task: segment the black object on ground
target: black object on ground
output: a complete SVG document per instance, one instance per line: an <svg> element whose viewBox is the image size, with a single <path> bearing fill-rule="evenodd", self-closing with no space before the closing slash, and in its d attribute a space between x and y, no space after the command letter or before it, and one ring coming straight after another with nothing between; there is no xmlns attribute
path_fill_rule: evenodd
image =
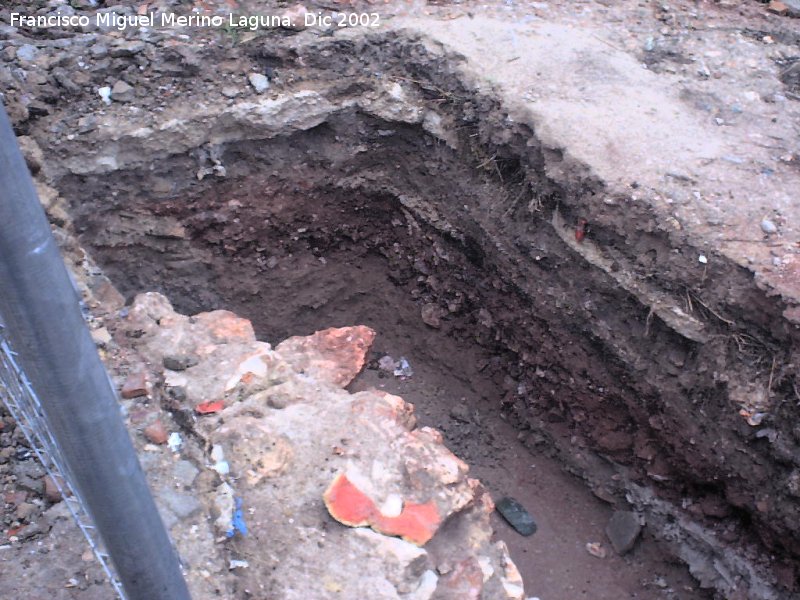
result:
<svg viewBox="0 0 800 600"><path fill-rule="evenodd" d="M537 526L531 514L517 501L510 497L504 497L496 503L495 507L498 513L519 533L524 536L532 536L537 530Z"/></svg>

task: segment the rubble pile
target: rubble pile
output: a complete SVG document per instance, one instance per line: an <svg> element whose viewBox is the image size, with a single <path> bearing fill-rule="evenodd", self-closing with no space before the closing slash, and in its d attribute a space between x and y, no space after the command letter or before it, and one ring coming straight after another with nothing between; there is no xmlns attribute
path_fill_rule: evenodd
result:
<svg viewBox="0 0 800 600"><path fill-rule="evenodd" d="M359 373L376 332L364 326L330 329L284 341L274 348L256 339L249 321L223 310L188 316L176 313L164 295L149 293L138 296L116 329L115 337L133 346L143 362L133 368L122 388L141 390L126 408L138 425L137 443L143 446L143 462L156 490L157 501L185 562L195 598L215 594L223 580L236 597L303 598L316 597L425 599L430 598L524 598L522 581L502 541L493 542L489 516L495 506L480 482L469 477L469 467L443 445L440 433L430 428L415 428L414 408L400 397L376 390L350 394L344 387Z"/></svg>

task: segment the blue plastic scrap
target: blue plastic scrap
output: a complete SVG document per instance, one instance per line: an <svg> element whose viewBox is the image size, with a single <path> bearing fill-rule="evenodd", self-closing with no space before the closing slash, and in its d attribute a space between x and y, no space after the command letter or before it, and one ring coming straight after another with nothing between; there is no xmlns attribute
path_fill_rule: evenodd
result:
<svg viewBox="0 0 800 600"><path fill-rule="evenodd" d="M232 529L226 532L227 537L233 537L238 531L242 536L246 536L248 532L244 519L242 508L242 499L237 497L235 500L235 509L232 518Z"/></svg>

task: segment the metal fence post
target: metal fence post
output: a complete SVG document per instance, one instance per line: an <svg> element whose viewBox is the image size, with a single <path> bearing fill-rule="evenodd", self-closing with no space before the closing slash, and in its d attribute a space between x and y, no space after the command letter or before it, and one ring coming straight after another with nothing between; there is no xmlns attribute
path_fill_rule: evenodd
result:
<svg viewBox="0 0 800 600"><path fill-rule="evenodd" d="M42 405L44 419L64 462L66 474L97 528L129 600L189 600L189 595L176 555L153 500L126 429L114 391L84 321L76 293L52 235L6 113L0 103L0 315L5 326L4 334L16 354L16 360Z"/></svg>

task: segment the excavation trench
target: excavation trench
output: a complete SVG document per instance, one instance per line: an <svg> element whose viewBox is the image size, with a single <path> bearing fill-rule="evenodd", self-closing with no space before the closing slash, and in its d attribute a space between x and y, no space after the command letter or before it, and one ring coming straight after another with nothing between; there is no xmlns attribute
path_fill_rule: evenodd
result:
<svg viewBox="0 0 800 600"><path fill-rule="evenodd" d="M346 113L313 129L275 140L232 143L214 157L225 169L225 178L209 175L198 182L196 158L171 159L152 170L120 173L111 180L82 178L61 187L68 197L78 193L114 199L113 205L76 202L73 208L84 245L128 299L145 289L164 292L179 311L189 314L223 307L251 319L259 337L272 343L328 327L365 323L379 333L366 370L351 387L355 390L376 386L400 395L416 405L422 423L442 429L450 448L469 463L498 499L507 494L521 499L540 521L541 532L528 540L499 525L532 591L557 597L595 593L599 583L607 599L634 593L658 595L660 581L678 591L678 598L696 587L686 573L669 563L648 532L642 551L625 564L618 557L606 561L600 575L584 544L599 541L609 546L602 531L611 509L559 469L554 438L580 455L595 440L623 458L634 426L629 416L606 401L576 418L561 394L568 381L585 395L613 397L627 392L614 382L602 357L569 319L547 321L476 224L470 222L472 210L487 210L499 198L527 190L520 173L506 173L515 184L505 187L495 174L475 169L471 157L462 157L419 129ZM540 256L531 258L542 274L567 267L575 281L585 281L586 267L573 260L543 216ZM457 215L458 222L442 232L408 198L418 198ZM398 378L379 367L379 358L407 359L414 375ZM577 428L590 421L590 440L573 439ZM609 467L598 463L589 468L611 475ZM549 309L555 316L565 311L557 303Z"/></svg>
<svg viewBox="0 0 800 600"><path fill-rule="evenodd" d="M504 529L531 592L548 597L663 597L663 581L681 598L704 596L676 563L685 562L701 585L732 597L777 598L795 586L798 539L796 458L798 437L776 409L759 430L739 416L742 396L757 397L769 374L771 395L789 394L788 372L774 372L775 357L786 356L792 340L780 324L780 304L757 290L747 273L719 259L710 270L697 269L697 251L674 240L645 206L602 204L604 184L538 141L531 128L511 122L498 103L467 88L442 62L415 46L370 44L316 53L300 67L289 52L260 50L253 57L266 64L307 74L300 91L286 88L267 121L246 125L248 106L212 108L172 130L118 128L113 137L62 152L52 181L69 204L74 227L83 246L128 299L144 290L162 291L184 314L223 307L251 319L259 337L270 342L332 326L366 324L379 333L368 366L353 387L381 386L415 403L424 423L441 428L451 448L471 464L496 497L514 494L542 520L540 534L525 540ZM631 556L594 563L583 547L599 540L611 509L633 506L648 522L641 545ZM401 380L377 367L382 355L408 359L414 375ZM371 60L393 61L404 58L376 83L356 77ZM184 133L201 127L218 129L207 136ZM331 70L335 55L351 57ZM422 71L436 75L421 84Z"/></svg>

